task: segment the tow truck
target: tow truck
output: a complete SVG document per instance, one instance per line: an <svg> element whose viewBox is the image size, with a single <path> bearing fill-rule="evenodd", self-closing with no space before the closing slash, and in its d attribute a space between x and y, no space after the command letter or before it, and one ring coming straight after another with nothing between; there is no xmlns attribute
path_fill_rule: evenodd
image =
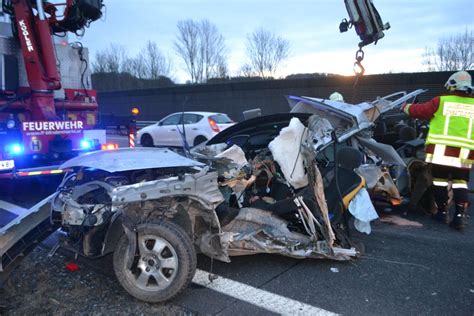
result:
<svg viewBox="0 0 474 316"><path fill-rule="evenodd" d="M66 97L58 102L53 93L62 89L55 61L52 35L61 32L77 32L101 16L102 0L66 0L63 20L58 20L57 5L41 0L3 0L3 7L11 16L14 21L22 49L29 86L24 88L22 93L13 93L9 98L5 97L0 109L12 109L7 116L7 129L8 137L2 136L1 140L18 138L18 143L7 143L8 152L1 157L3 169L12 169L17 162L15 154L28 153L35 157L34 150L41 141L40 148L48 149L48 154L67 154L74 150L88 149L95 146L99 133L85 128L93 126L97 119L97 106L94 90L89 90L84 79L86 72L83 68L79 87L74 89L63 89ZM46 198L28 210L21 210L16 214L0 211L0 284L27 253L62 226L52 209L57 210L59 205L53 201L59 192ZM361 39L359 50L364 46L378 41L389 26L383 23L371 0L344 0L351 20L343 20L339 30L343 31L353 26ZM153 159L144 148L136 151L118 151L128 156L128 160L104 159L113 172L130 165L136 165L135 170L143 170L150 161L155 165L158 161L165 167L183 160L192 166L198 162L176 155L171 159ZM122 214L119 212L112 215L113 221L109 226L104 222L107 236L102 245L93 251L82 251L81 255L96 257L115 251L119 239L126 242L125 235L133 241L132 233L121 218ZM91 214L68 219L75 222L83 222L77 227L82 228L101 224L94 217L95 208ZM156 302L168 299L175 295L164 295L160 290L147 300ZM64 48L69 54L85 56L84 48L73 46ZM72 167L71 162L96 156L81 156L62 165L65 170ZM86 239L82 231L77 231L79 241ZM77 179L66 176L63 182L68 183ZM362 57L356 58L356 65L361 66ZM74 205L75 212L79 214L83 211ZM112 157L111 152L103 152L108 157ZM13 130L18 122L21 129ZM121 182L119 176L111 180ZM63 151L53 150L57 148L67 148ZM181 184L176 184L175 189L181 188ZM172 154L165 150L162 154ZM69 232L66 224L64 232ZM143 199L148 195L142 194Z"/></svg>
<svg viewBox="0 0 474 316"><path fill-rule="evenodd" d="M3 0L0 27L0 178L14 178L63 173L58 166L65 161L82 153L99 149L115 147L106 143L106 134L98 108L96 91L92 89L88 54L88 50L79 42L68 43L68 33L83 34L86 26L102 17L103 0L69 0L59 4L38 0Z"/></svg>

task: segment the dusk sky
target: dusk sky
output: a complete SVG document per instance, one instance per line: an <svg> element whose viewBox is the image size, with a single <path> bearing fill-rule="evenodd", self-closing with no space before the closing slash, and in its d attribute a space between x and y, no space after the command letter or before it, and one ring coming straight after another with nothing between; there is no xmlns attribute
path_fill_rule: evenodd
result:
<svg viewBox="0 0 474 316"><path fill-rule="evenodd" d="M215 24L224 37L228 51L228 59L231 75L237 75L239 69L246 61L245 49L246 35L261 27L271 30L289 41L291 54L278 76L283 76L294 73L306 73L323 72L351 75L355 53L359 39L353 28L346 33L339 33L338 27L341 20L348 17L343 0L219 0L136 0L132 1L116 0L105 0L106 12L104 19L94 22L81 40L89 49L92 60L97 51L106 48L111 43L124 45L132 56L139 52L148 40L156 41L164 55L171 57L173 64L173 79L183 83L190 78L184 70L182 62L173 50L173 44L177 31L176 25L179 20L190 19L197 20L206 19ZM423 71L422 55L426 47L435 47L439 38L458 34L474 28L474 0L452 0L448 1L432 0L373 0L384 22L389 22L391 26L386 35L376 46L372 45L366 47L364 65L368 74L378 73Z"/></svg>

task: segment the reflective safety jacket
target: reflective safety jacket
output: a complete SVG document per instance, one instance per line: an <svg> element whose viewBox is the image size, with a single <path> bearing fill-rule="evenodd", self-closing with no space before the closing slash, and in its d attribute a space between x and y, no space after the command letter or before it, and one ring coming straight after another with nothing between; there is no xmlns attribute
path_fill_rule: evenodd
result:
<svg viewBox="0 0 474 316"><path fill-rule="evenodd" d="M429 132L426 141L426 161L431 163L461 168L470 168L474 161L474 98L469 96L456 94L452 95L442 96L424 104L415 104L411 105L406 109L410 116L422 118L427 115L430 110L434 110L430 122ZM417 115L419 113L424 115Z"/></svg>

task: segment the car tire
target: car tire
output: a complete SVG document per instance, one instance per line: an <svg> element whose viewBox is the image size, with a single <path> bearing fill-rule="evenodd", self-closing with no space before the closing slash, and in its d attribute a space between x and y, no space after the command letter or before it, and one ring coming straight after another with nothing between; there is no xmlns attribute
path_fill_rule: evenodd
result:
<svg viewBox="0 0 474 316"><path fill-rule="evenodd" d="M118 242L113 255L113 263L115 274L119 282L128 293L139 300L152 303L163 302L172 299L188 286L194 276L196 268L196 254L190 238L182 228L175 224L167 221L159 220L151 222L137 225L137 245L131 270L126 266L130 255L129 238L124 234Z"/></svg>
<svg viewBox="0 0 474 316"><path fill-rule="evenodd" d="M194 146L196 146L208 140L205 136L200 136L202 135L198 136L194 139L193 147Z"/></svg>
<svg viewBox="0 0 474 316"><path fill-rule="evenodd" d="M145 134L141 136L140 142L143 147L154 147L154 142L152 136L148 134Z"/></svg>

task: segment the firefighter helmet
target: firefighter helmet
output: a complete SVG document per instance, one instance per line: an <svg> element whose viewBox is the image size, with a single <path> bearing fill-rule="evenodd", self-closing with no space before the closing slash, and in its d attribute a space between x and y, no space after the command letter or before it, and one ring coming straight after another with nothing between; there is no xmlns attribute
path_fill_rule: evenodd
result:
<svg viewBox="0 0 474 316"><path fill-rule="evenodd" d="M344 100L343 95L338 92L333 92L329 97L330 100L335 101L344 102Z"/></svg>
<svg viewBox="0 0 474 316"><path fill-rule="evenodd" d="M450 76L445 84L445 88L449 91L468 91L466 92L472 91L472 81L471 77L469 73L465 71L459 71L457 72L456 72Z"/></svg>

